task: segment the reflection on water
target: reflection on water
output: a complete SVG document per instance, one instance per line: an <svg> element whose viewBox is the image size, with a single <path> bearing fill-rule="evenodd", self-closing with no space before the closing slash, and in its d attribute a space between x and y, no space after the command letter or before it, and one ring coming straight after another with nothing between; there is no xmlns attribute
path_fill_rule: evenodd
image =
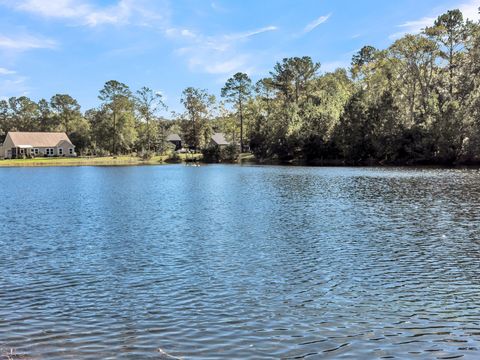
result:
<svg viewBox="0 0 480 360"><path fill-rule="evenodd" d="M480 171L472 170L386 169L209 166L201 167L164 166L160 167L0 169L0 348L14 348L33 359L163 359L169 355L186 359L350 358L355 359L388 358L480 358Z"/></svg>

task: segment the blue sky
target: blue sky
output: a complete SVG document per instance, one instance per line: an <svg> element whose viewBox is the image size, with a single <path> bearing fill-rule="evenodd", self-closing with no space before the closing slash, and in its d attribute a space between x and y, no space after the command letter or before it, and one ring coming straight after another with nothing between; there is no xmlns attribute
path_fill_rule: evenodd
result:
<svg viewBox="0 0 480 360"><path fill-rule="evenodd" d="M106 81L113 79L127 83L134 91L144 85L163 93L171 110L181 111L179 100L181 91L188 86L204 88L218 96L220 89L227 78L237 71L247 72L255 80L268 74L276 62L285 57L307 55L322 63L322 71L331 71L340 66L347 66L353 54L366 44L383 48L406 32L416 32L433 22L434 18L448 9L461 8L468 17L477 19L480 0L261 0L0 0L0 98L25 95L37 100L50 97L57 93L67 93L79 100L83 110L98 106L98 92Z"/></svg>

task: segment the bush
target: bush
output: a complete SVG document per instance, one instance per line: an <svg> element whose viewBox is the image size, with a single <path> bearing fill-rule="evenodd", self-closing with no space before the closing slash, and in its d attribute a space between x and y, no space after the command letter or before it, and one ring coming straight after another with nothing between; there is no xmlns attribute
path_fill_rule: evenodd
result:
<svg viewBox="0 0 480 360"><path fill-rule="evenodd" d="M239 153L236 144L232 144L222 148L218 146L212 146L202 149L203 161L207 163L235 162L238 158Z"/></svg>
<svg viewBox="0 0 480 360"><path fill-rule="evenodd" d="M238 159L239 153L237 146L235 144L231 144L221 149L220 154L220 160L223 162L234 162Z"/></svg>
<svg viewBox="0 0 480 360"><path fill-rule="evenodd" d="M166 161L166 162L171 163L179 163L181 162L181 158L176 152L172 152L171 154Z"/></svg>
<svg viewBox="0 0 480 360"><path fill-rule="evenodd" d="M202 149L203 161L207 163L219 163L221 160L221 151L219 147L217 146L211 146L206 148Z"/></svg>
<svg viewBox="0 0 480 360"><path fill-rule="evenodd" d="M154 155L154 152L150 151L143 151L140 156L142 160L147 161L152 159Z"/></svg>
<svg viewBox="0 0 480 360"><path fill-rule="evenodd" d="M93 151L94 156L103 157L109 156L110 154L107 150L100 148L98 148L94 150L94 153Z"/></svg>

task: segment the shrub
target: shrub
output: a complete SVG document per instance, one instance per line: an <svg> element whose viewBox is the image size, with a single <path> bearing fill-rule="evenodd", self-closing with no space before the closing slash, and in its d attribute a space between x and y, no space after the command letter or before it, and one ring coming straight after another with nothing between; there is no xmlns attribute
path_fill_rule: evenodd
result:
<svg viewBox="0 0 480 360"><path fill-rule="evenodd" d="M220 160L223 162L233 162L237 160L239 155L239 152L237 147L235 144L231 144L220 150Z"/></svg>
<svg viewBox="0 0 480 360"><path fill-rule="evenodd" d="M154 155L154 152L150 151L143 151L140 156L142 160L147 161L152 159Z"/></svg>
<svg viewBox="0 0 480 360"><path fill-rule="evenodd" d="M211 147L204 148L202 149L203 161L207 163L219 163L221 160L221 151L219 147L217 146L209 146Z"/></svg>
<svg viewBox="0 0 480 360"><path fill-rule="evenodd" d="M181 162L181 158L180 157L176 152L172 152L171 154L166 161L166 162L173 163L177 163Z"/></svg>
<svg viewBox="0 0 480 360"><path fill-rule="evenodd" d="M232 144L222 148L218 146L212 146L202 149L203 161L207 163L233 162L237 160L239 153L236 144Z"/></svg>
<svg viewBox="0 0 480 360"><path fill-rule="evenodd" d="M101 148L97 148L96 150L95 148L94 154L95 156L102 157L108 156L111 154L106 150Z"/></svg>

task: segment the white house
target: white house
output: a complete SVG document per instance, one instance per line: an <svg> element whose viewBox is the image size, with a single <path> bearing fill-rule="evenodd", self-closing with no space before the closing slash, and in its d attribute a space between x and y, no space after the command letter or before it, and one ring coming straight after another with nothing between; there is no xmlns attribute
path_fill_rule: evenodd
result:
<svg viewBox="0 0 480 360"><path fill-rule="evenodd" d="M64 157L76 157L75 146L70 140L66 133L48 132L9 132L0 148L0 158L12 158L35 157L51 157L55 156Z"/></svg>

